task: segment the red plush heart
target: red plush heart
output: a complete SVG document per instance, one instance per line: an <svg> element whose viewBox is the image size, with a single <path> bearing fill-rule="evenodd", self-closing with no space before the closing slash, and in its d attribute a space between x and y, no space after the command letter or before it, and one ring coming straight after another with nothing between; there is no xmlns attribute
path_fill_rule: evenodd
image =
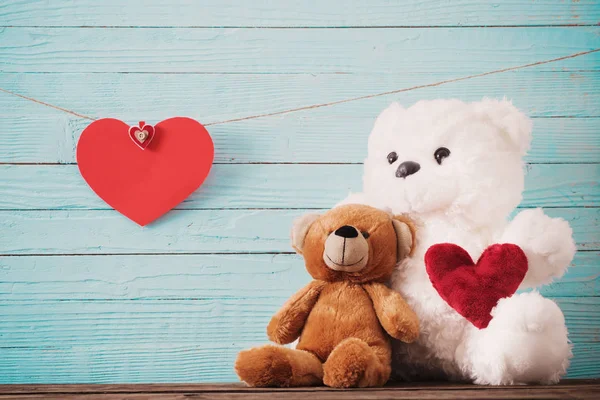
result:
<svg viewBox="0 0 600 400"><path fill-rule="evenodd" d="M512 244L496 244L487 248L475 264L469 254L462 248L454 244L445 243L431 246L425 254L426 269L434 287L442 298L455 310L480 329L486 328L492 319L491 312L501 298L509 297L516 292L528 269L527 257L519 246Z"/></svg>
<svg viewBox="0 0 600 400"><path fill-rule="evenodd" d="M177 117L161 121L153 127L140 122L140 128L130 127L122 121L114 119L100 119L89 125L82 133L77 146L77 160L80 172L85 180L97 195L116 210L142 226L151 222L167 212L181 202L200 186L208 175L212 165L214 154L213 142L207 130L198 122L190 118Z"/></svg>

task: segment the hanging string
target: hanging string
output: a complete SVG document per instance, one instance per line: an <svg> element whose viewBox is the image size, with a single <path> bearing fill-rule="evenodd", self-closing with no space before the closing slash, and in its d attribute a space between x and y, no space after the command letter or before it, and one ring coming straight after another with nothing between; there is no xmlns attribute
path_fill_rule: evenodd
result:
<svg viewBox="0 0 600 400"><path fill-rule="evenodd" d="M253 119L274 116L336 105L356 101L395 94L406 92L419 89L440 86L445 84L457 82L480 77L533 67L576 57L600 51L600 49L581 52L553 59L546 60L523 65L505 68L477 74L461 77L440 81L434 83L426 84L368 95L361 96L330 102L311 105L280 111L220 121L205 124L205 126L216 125Z"/></svg>
<svg viewBox="0 0 600 400"><path fill-rule="evenodd" d="M26 96L0 88L0 91L32 102L64 112L85 119L93 121L97 119L78 113L74 111L70 110L54 105L45 102Z"/></svg>
<svg viewBox="0 0 600 400"><path fill-rule="evenodd" d="M314 109L332 106L345 103L368 99L411 91L424 88L435 87L451 83L512 71L528 68L574 58L600 51L600 49L594 49L592 50L580 52L565 56L522 65L504 68L481 73L436 82L428 84L418 85L406 88L366 95L324 103L320 103L273 112L207 123L203 125L209 126L274 116ZM30 97L1 88L2 92L54 109L85 119L93 121L97 119L83 114Z"/></svg>

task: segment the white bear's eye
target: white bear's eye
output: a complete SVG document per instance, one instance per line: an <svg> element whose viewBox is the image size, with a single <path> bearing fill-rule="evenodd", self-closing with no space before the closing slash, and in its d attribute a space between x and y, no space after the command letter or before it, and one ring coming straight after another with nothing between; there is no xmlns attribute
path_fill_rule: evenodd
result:
<svg viewBox="0 0 600 400"><path fill-rule="evenodd" d="M434 154L434 157L439 165L441 165L443 160L443 159L447 158L450 154L450 150L444 147L441 147L436 150Z"/></svg>
<svg viewBox="0 0 600 400"><path fill-rule="evenodd" d="M396 152L392 152L387 155L387 160L389 164L393 164L398 158L398 156Z"/></svg>

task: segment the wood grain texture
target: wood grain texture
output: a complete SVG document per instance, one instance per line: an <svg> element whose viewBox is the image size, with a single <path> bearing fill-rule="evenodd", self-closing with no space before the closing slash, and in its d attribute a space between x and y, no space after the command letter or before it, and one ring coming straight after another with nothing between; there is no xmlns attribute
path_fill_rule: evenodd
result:
<svg viewBox="0 0 600 400"><path fill-rule="evenodd" d="M3 334L3 345L0 349L0 382L25 383L132 382L212 382L237 381L232 368L237 351L267 341L265 327L269 319L285 298L257 299L252 298L232 299L209 299L162 301L98 301L90 302L68 301L49 301L3 302L0 306L0 324ZM556 298L565 313L574 347L574 358L569 371L569 377L587 376L594 371L594 364L600 355L600 345L596 340L600 311L600 298Z"/></svg>
<svg viewBox="0 0 600 400"><path fill-rule="evenodd" d="M306 106L331 102L434 82L454 76L448 73L438 74L416 74L390 75L267 75L111 74L0 74L0 87L90 116L120 118L133 125L140 120L156 123L162 119L180 115L194 118L206 124L288 110ZM533 117L600 117L600 74L593 72L553 72L515 71L435 87L431 87L322 108L302 111L290 114L306 120L322 117L347 120L351 123L357 119L367 119L371 122L364 126L351 128L351 133L361 128L360 134L367 136L377 115L393 101L398 101L407 107L422 99L459 98L465 101L478 101L485 97L500 98L506 97L524 112ZM81 126L69 126L68 114L0 92L0 116L12 118L16 116L60 116L65 118L55 129L63 129L65 135L78 130ZM335 126L323 133L332 140L345 138L346 132ZM252 148L261 145L248 140L254 138L243 136L240 143ZM283 117L262 117L262 121L275 123ZM142 97L137 94L138 88L148 88L149 92ZM3 124L2 131L12 133L13 128ZM301 135L306 128L302 128L293 134Z"/></svg>
<svg viewBox="0 0 600 400"><path fill-rule="evenodd" d="M424 399L441 399L445 400L462 399L484 399L489 400L522 399L524 394L519 392L514 392L512 388L491 388L486 392L479 394L467 389L459 389L448 392L434 390L423 390L417 393L411 392L404 392L400 390L389 393L382 393L366 390L358 392L348 391L341 393L333 390L329 392L320 393L318 398L325 400L351 399L358 400L390 399L403 400ZM128 395L126 399L137 400L172 400L199 399L236 399L254 400L263 399L280 399L283 394L269 391L258 393L214 393L205 394L201 392L190 394L173 393L159 394L136 393ZM544 399L596 399L598 394L596 389L580 388L556 389L549 388L536 388L527 393L527 398ZM73 394L61 395L31 394L14 398L10 396L0 396L2 400L10 399L35 400L43 399L88 400L94 399L107 400L123 399L121 394L106 394L95 397L97 395ZM284 394L286 399L295 400L305 400L309 394L292 392L288 395Z"/></svg>
<svg viewBox="0 0 600 400"><path fill-rule="evenodd" d="M143 29L115 28L91 29L56 28L0 28L0 69L4 72L141 72L197 73L294 73L311 74L386 73L401 74L418 71L424 73L450 72L458 77L561 57L598 48L600 27L582 27L577 29L567 28L508 28L468 29L463 28L355 29L243 29L213 28L201 29L179 28L168 29L152 28ZM597 70L600 57L599 52L540 66L539 70Z"/></svg>
<svg viewBox="0 0 600 400"><path fill-rule="evenodd" d="M185 255L170 254L162 255L69 256L0 256L0 301L93 300L168 300L230 298L272 298L284 299L294 293L310 280L301 257L294 254ZM596 297L600 281L600 251L581 251L576 254L571 267L561 279L549 285L543 286L540 291L543 295L551 297Z"/></svg>
<svg viewBox="0 0 600 400"><path fill-rule="evenodd" d="M213 166L211 173L202 187L181 203L175 209L202 209L221 208L234 209L257 208L331 208L351 192L361 191L362 185L363 165L315 164L218 164ZM111 209L87 185L80 175L77 165L0 165L0 210L55 209ZM600 204L600 186L597 179L600 174L600 164L533 164L526 167L526 186L521 207L571 207L594 206Z"/></svg>
<svg viewBox="0 0 600 400"><path fill-rule="evenodd" d="M454 1L450 3L431 0L406 0L399 2L384 0L330 0L326 1L268 0L259 2L239 0L205 0L199 3L188 0L172 0L166 8L161 0L131 0L124 2L117 0L105 0L100 2L91 0L70 0L58 2L5 0L0 10L0 26L89 26L102 27L109 26L166 27L197 26L212 27L232 26L239 27L337 27L412 26L567 25L597 24L600 20L600 8L595 0L571 1L553 0L540 2L504 1L495 3L467 0Z"/></svg>
<svg viewBox="0 0 600 400"><path fill-rule="evenodd" d="M362 163L366 155L366 142L375 117L361 117L353 118L290 114L278 117L241 121L208 127L218 152L215 155L215 163ZM81 133L91 121L55 113L51 115L39 115L33 112L33 107L22 105L32 113L27 115L0 117L0 163L74 163L76 143ZM600 163L600 118L534 118L533 143L525 161L536 163Z"/></svg>
<svg viewBox="0 0 600 400"><path fill-rule="evenodd" d="M304 399L311 397L328 400L337 399L357 399L361 400L396 399L400 400L415 399L453 400L458 399L520 399L524 398L547 399L596 399L600 388L600 384L593 380L575 380L567 379L556 385L545 386L541 385L501 387L492 387L463 384L440 384L435 382L418 385L407 383L389 384L381 388L351 389L335 389L324 387L290 388L248 388L240 384L218 385L179 384L93 385L13 385L23 391L0 386L0 399L53 399L84 400L97 399L101 400L132 399L158 400L211 399L279 399L283 397L287 399Z"/></svg>
<svg viewBox="0 0 600 400"><path fill-rule="evenodd" d="M55 384L51 385L39 384L24 384L0 385L0 394L6 395L11 394L21 395L28 394L91 394L114 393L118 394L135 393L178 393L193 392L216 393L220 392L233 393L240 392L253 393L262 393L266 392L275 393L290 392L319 394L319 393L334 390L325 386L311 387L279 388L251 388L242 383L223 383L201 384L196 383L178 384L151 383L143 384ZM356 393L360 391L392 392L400 389L408 391L433 390L442 391L465 389L482 392L490 390L489 386L464 383L455 383L440 381L431 381L429 382L391 382L380 388L360 389L334 389L340 393ZM506 389L518 391L525 393L535 388L567 389L575 386L580 388L595 389L600 388L600 382L596 379L563 379L558 383L550 386L542 385L517 385L509 387L497 388L501 390Z"/></svg>
<svg viewBox="0 0 600 400"><path fill-rule="evenodd" d="M562 216L572 224L579 251L564 279L540 289L544 295L556 298L566 315L575 354L569 377L600 377L600 300L597 281L600 274L600 56L599 52L548 64L295 113L208 126L216 145L217 162L208 183L179 207L149 227L141 228L105 206L83 183L75 165L0 165L0 383L137 382L202 382L237 381L231 366L238 350L266 342L265 327L273 311L308 279L300 257L290 253L289 234L292 219L311 209L329 208L351 190L359 189L368 133L377 114L393 100L409 105L421 99L453 97L469 100L505 96L534 119L534 143L530 153L524 207L545 206L550 216ZM0 5L0 88L94 117L116 117L132 124L185 114L208 124L435 83L600 48L600 2L593 0L502 1L366 0L259 0L171 0L91 1L3 0ZM73 164L77 140L88 121L0 91L0 164ZM597 383L581 392L564 385L550 389L521 387L486 391L474 386L448 389L444 394L464 398L576 398L598 390ZM173 398L283 397L283 392L172 391L158 395ZM291 393L298 398L381 397L379 392L333 392L311 389ZM383 395L396 398L438 398L438 391L424 388ZM123 391L112 398L151 398L154 394ZM70 392L56 397L97 398L99 393Z"/></svg>
<svg viewBox="0 0 600 400"><path fill-rule="evenodd" d="M271 253L290 252L289 232L293 219L307 212L306 210L174 210L147 227L140 227L112 210L60 210L56 211L18 211L2 213L0 221L0 248L4 254L111 254L208 253ZM545 211L551 217L561 217L571 223L579 250L600 250L600 208L552 208Z"/></svg>

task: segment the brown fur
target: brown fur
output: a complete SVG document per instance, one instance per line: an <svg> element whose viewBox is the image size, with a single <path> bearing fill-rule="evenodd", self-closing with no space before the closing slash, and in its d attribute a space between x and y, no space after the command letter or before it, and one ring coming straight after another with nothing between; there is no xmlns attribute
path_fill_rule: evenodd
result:
<svg viewBox="0 0 600 400"><path fill-rule="evenodd" d="M405 215L399 214L398 215L394 215L394 219L403 223L407 225L411 233L413 242L411 248L410 252L407 256L412 256L416 247L415 242L417 240L416 231L416 227L413 221Z"/></svg>
<svg viewBox="0 0 600 400"><path fill-rule="evenodd" d="M315 279L286 302L279 312L273 317L267 329L269 339L280 344L288 344L300 337L295 350L279 346L269 345L240 352L234 368L241 379L251 386L299 386L324 384L334 387L359 387L380 386L386 383L390 375L391 351L390 336L406 342L413 342L418 337L419 327L417 317L398 293L394 292L382 283L389 279L397 260L397 237L389 214L370 207L359 205L337 207L315 220L305 232L301 248L308 271ZM328 236L338 228L345 225L349 225L369 234L369 249L367 266L356 272L338 271L328 268L323 260L324 244ZM410 232L414 234L414 227L409 223Z"/></svg>

